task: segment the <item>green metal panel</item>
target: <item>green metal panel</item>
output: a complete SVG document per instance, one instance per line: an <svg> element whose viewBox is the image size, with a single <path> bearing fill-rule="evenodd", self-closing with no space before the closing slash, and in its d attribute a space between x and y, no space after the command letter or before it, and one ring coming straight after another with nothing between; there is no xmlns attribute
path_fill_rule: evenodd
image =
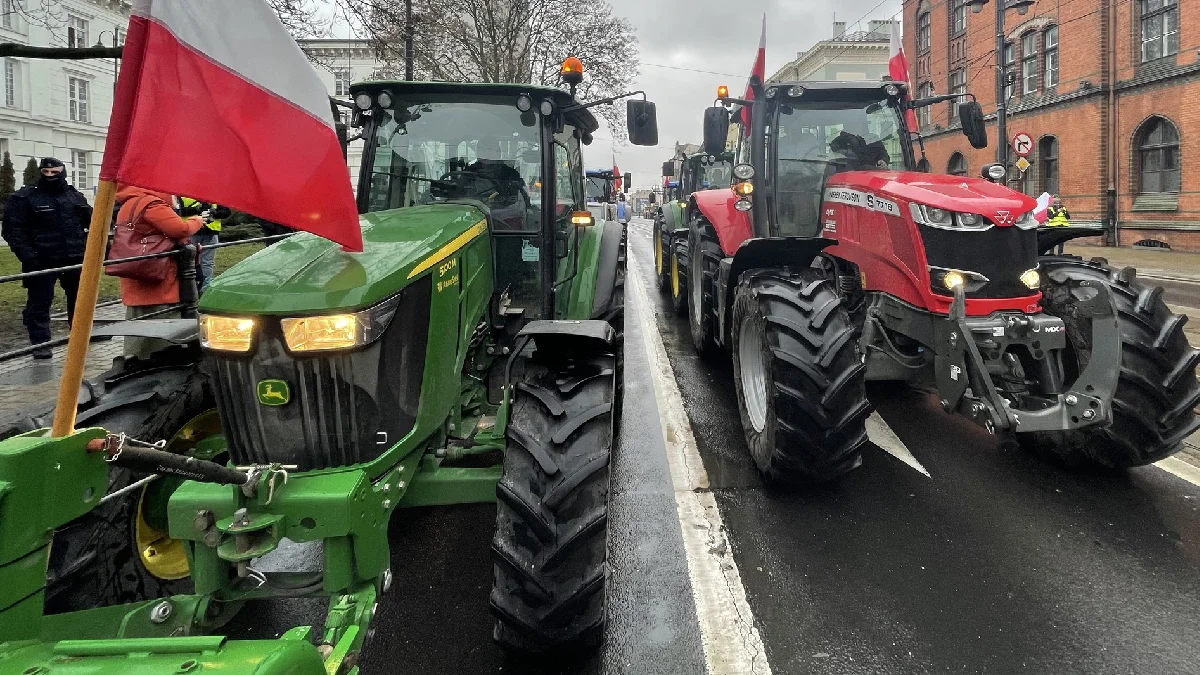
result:
<svg viewBox="0 0 1200 675"><path fill-rule="evenodd" d="M579 240L574 252L560 264L559 278L564 278L572 273L570 267L574 256L578 254L578 266L573 280L559 290L557 299L557 319L584 320L591 319L596 289L601 242L604 227L599 224L591 227L579 228Z"/></svg>
<svg viewBox="0 0 1200 675"><path fill-rule="evenodd" d="M0 674L34 673L41 675L158 675L174 673L187 673L253 675L322 675L326 672L319 653L313 645L299 640L272 640L238 641L217 637L175 637L119 640L75 640L18 644L0 642Z"/></svg>
<svg viewBox="0 0 1200 675"><path fill-rule="evenodd" d="M501 476L502 466L483 468L458 468L446 467L417 473L412 484L401 503L402 507L428 506L485 502L494 502L496 497L496 486Z"/></svg>
<svg viewBox="0 0 1200 675"><path fill-rule="evenodd" d="M336 243L302 232L253 255L216 278L203 295L200 304L201 311L237 314L299 314L365 307L385 299L407 285L412 271L483 220L483 214L474 207L458 204L435 204L366 214L362 216L364 252L347 253Z"/></svg>

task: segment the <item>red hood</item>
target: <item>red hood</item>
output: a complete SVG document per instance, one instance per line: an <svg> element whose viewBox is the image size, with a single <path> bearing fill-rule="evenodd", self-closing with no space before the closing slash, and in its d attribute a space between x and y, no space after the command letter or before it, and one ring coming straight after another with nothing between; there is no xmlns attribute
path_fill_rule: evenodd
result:
<svg viewBox="0 0 1200 675"><path fill-rule="evenodd" d="M870 191L876 195L924 204L947 210L983 215L999 225L1006 226L1012 225L1018 216L1035 208L1037 204L1035 199L1004 186L979 178L901 171L856 171L836 174L828 180L827 187L847 187Z"/></svg>

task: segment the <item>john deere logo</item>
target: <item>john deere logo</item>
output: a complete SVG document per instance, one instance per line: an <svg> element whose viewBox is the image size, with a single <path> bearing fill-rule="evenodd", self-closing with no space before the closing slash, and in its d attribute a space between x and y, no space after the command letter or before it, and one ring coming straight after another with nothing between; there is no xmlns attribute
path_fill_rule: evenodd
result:
<svg viewBox="0 0 1200 675"><path fill-rule="evenodd" d="M290 389L288 384L284 381L276 379L266 379L257 382L257 396L260 404L267 406L281 406L287 404L290 400Z"/></svg>

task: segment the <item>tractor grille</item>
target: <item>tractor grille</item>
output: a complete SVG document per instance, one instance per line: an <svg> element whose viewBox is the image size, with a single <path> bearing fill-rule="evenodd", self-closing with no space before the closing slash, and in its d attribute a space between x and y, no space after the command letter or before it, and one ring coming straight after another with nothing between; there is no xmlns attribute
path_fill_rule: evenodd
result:
<svg viewBox="0 0 1200 675"><path fill-rule="evenodd" d="M428 340L431 279L429 275L404 291L395 316L383 336L365 349L308 356L293 355L287 351L277 317L263 317L254 351L250 355L210 354L205 359L216 388L218 407L231 459L238 465L277 463L298 465L300 470L321 469L370 462L402 438L415 425ZM291 399L284 405L264 405L258 401L257 384L267 379L286 382Z"/></svg>
<svg viewBox="0 0 1200 675"><path fill-rule="evenodd" d="M953 231L919 225L928 264L937 267L977 272L991 280L978 291L968 293L967 298L1001 298L1024 297L1036 294L1037 290L1031 290L1020 281L1020 274L1038 265L1037 230L1024 230L1014 227L994 227L985 231ZM950 295L946 290L935 288L936 293Z"/></svg>

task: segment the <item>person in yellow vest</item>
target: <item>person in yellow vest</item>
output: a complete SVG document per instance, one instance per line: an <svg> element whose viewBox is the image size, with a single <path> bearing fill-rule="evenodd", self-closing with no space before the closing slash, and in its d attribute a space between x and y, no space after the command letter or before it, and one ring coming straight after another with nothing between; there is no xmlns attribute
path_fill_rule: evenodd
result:
<svg viewBox="0 0 1200 675"><path fill-rule="evenodd" d="M1070 225L1069 221L1070 217L1069 211L1065 208L1059 195L1055 194L1052 198L1052 202L1047 211L1048 219L1046 223L1046 227L1065 227ZM1065 243L1057 246L1057 254L1062 255L1065 249Z"/></svg>
<svg viewBox="0 0 1200 675"><path fill-rule="evenodd" d="M184 218L199 216L204 220L205 226L198 232L190 237L189 242L201 247L197 265L197 288L201 294L213 278L216 249L208 248L218 242L223 220L231 216L232 212L228 208L204 202L188 197L179 197L180 206L179 213Z"/></svg>

